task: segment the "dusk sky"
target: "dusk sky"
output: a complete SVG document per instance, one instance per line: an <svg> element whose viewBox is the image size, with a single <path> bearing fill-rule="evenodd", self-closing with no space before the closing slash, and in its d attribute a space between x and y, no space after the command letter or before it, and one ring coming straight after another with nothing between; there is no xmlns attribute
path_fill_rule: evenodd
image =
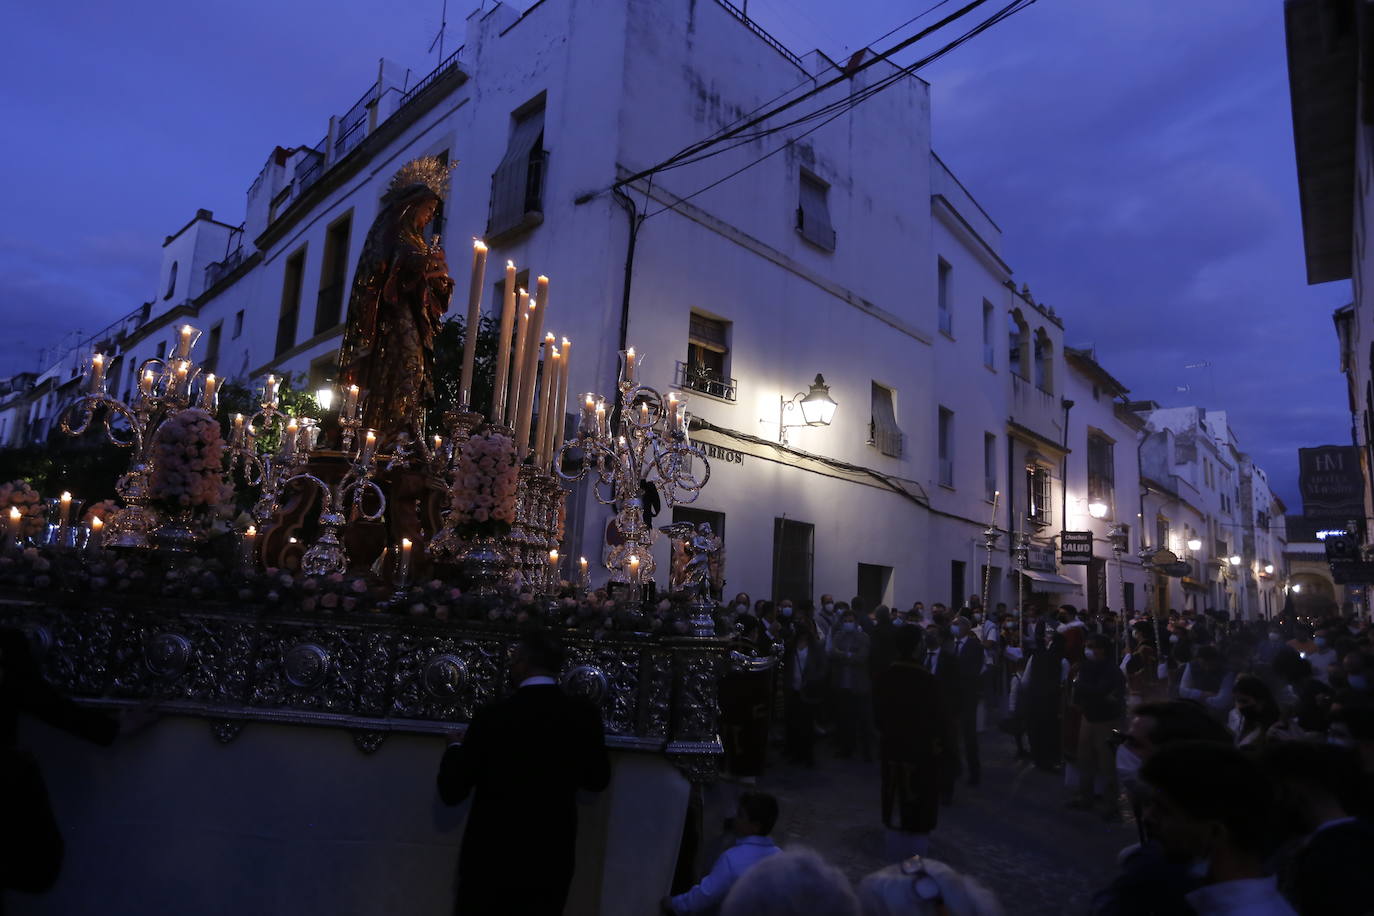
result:
<svg viewBox="0 0 1374 916"><path fill-rule="evenodd" d="M1100 361L1141 399L1226 409L1237 434L1296 513L1296 448L1349 441L1349 421L1330 312L1350 299L1349 284L1305 285L1280 0L1041 1L921 73L933 85L934 147L1005 231L1005 258L1035 295L1065 317L1067 345L1095 347ZM12 5L0 73L5 87L7 141L0 150L0 305L9 325L0 345L0 375L37 367L40 351L74 330L92 333L152 298L162 240L204 206L229 224L242 221L245 191L274 146L313 143L323 136L329 115L343 111L375 79L377 59L384 56L424 73L437 61L425 51L438 28L441 0L203 4L78 2ZM836 57L863 47L931 3L890 0L749 0L749 14L797 52L817 47ZM450 0L448 50L460 44L469 1Z"/></svg>

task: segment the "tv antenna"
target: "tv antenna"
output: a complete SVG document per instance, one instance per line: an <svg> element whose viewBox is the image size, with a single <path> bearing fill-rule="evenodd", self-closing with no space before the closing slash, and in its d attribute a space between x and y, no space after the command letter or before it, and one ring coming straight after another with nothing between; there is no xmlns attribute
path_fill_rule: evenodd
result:
<svg viewBox="0 0 1374 916"><path fill-rule="evenodd" d="M444 56L444 42L447 25L446 17L447 7L447 0L443 0L441 11L441 22L440 27L436 36L429 48L429 52L434 52L437 46L438 52L439 62L442 63Z"/></svg>

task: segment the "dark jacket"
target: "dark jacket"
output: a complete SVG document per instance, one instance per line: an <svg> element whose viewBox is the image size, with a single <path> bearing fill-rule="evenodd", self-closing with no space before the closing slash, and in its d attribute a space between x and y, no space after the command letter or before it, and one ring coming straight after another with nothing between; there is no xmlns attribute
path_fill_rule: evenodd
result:
<svg viewBox="0 0 1374 916"><path fill-rule="evenodd" d="M1081 663L1073 690L1073 702L1081 709L1084 719L1092 724L1120 719L1124 712L1126 685L1125 677L1113 663L1104 659L1090 660L1085 658Z"/></svg>
<svg viewBox="0 0 1374 916"><path fill-rule="evenodd" d="M1362 916L1374 909L1374 874L1368 866L1374 855L1374 825L1362 819L1317 830L1295 853L1283 883L1283 890L1295 909L1304 914L1323 914L1327 916Z"/></svg>
<svg viewBox="0 0 1374 916"><path fill-rule="evenodd" d="M462 913L518 912L532 914L561 914L573 873L577 820L576 791L602 791L610 782L610 765L599 711L585 700L569 696L557 685L530 685L476 713L461 745L450 746L442 758L437 785L443 801L454 806L474 794L459 861L458 911Z"/></svg>

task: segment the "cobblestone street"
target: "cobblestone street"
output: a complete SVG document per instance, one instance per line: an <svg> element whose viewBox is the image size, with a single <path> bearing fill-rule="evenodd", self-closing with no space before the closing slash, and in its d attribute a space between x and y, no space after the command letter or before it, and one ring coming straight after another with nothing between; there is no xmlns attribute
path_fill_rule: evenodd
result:
<svg viewBox="0 0 1374 916"><path fill-rule="evenodd" d="M1094 814L1068 810L1062 805L1070 793L1064 787L1062 774L1036 771L1027 763L1016 760L1013 740L991 729L981 735L983 771L982 785L972 789L960 782L952 806L941 806L939 826L931 838L931 857L972 875L996 892L1009 913L1025 916L1084 913L1092 893L1112 879L1117 852L1136 840L1133 822L1109 824ZM834 758L829 747L818 741L816 767L806 768L779 763L770 767L758 787L779 797L783 817L774 835L782 846L810 846L840 868L854 881L884 865L884 834L879 818L878 764ZM707 835L725 814L738 787L725 783L708 798Z"/></svg>

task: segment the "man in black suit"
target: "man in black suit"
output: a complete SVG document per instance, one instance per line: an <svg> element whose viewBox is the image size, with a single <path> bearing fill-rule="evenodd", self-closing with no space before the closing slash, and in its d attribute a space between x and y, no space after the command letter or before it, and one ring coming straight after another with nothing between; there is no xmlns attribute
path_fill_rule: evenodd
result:
<svg viewBox="0 0 1374 916"><path fill-rule="evenodd" d="M976 786L980 783L981 773L977 733L977 709L980 698L985 657L983 643L971 632L972 626L968 617L960 616L955 618L951 626L953 649L959 677L955 726L962 746L963 762L969 786Z"/></svg>
<svg viewBox="0 0 1374 916"><path fill-rule="evenodd" d="M515 693L477 712L460 744L451 744L443 756L438 776L438 790L445 804L456 805L475 793L459 860L456 912L468 916L507 913L552 916L562 913L573 874L577 824L576 791L601 791L610 783L610 766L599 711L585 700L565 694L554 678L562 665L562 650L544 631L534 630L521 635L508 666Z"/></svg>

